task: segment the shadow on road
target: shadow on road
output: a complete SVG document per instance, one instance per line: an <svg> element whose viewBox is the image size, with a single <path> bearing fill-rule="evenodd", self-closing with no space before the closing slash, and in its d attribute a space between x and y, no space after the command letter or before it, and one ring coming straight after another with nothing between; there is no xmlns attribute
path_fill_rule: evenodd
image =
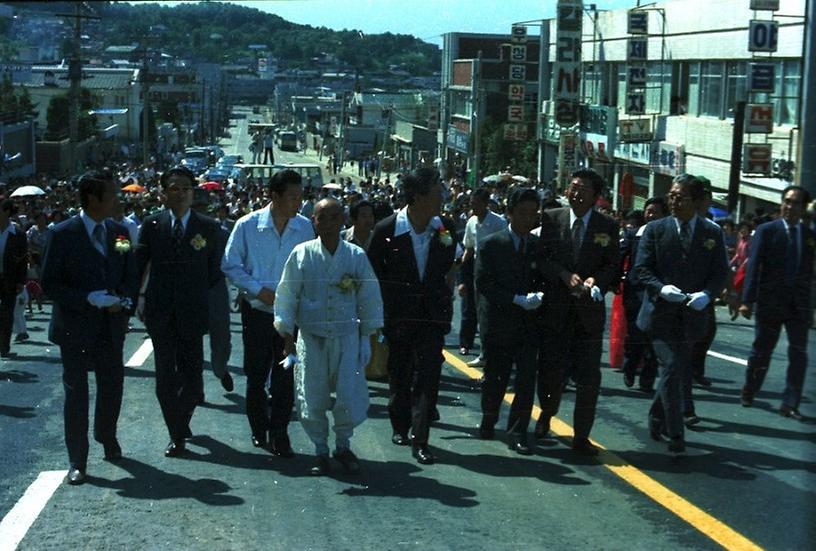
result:
<svg viewBox="0 0 816 551"><path fill-rule="evenodd" d="M118 495L127 498L153 500L176 499L194 499L208 505L221 506L234 506L244 504L243 498L227 494L232 488L222 481L211 479L191 479L180 475L167 473L145 463L129 458L123 458L116 465L129 473L132 477L115 480L110 480L94 476L88 476L88 484L96 486L116 490Z"/></svg>
<svg viewBox="0 0 816 551"><path fill-rule="evenodd" d="M35 383L39 382L39 375L26 371L16 370L12 370L10 371L0 371L0 381L7 381L15 383Z"/></svg>
<svg viewBox="0 0 816 551"><path fill-rule="evenodd" d="M35 408L30 406L13 406L0 404L0 416L3 416L19 418L31 418L36 417Z"/></svg>

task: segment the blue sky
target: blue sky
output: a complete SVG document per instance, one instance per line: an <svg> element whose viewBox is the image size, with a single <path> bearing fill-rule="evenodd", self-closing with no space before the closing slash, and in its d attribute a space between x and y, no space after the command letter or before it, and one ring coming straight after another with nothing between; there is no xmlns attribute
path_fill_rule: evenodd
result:
<svg viewBox="0 0 816 551"><path fill-rule="evenodd" d="M446 32L509 33L512 23L553 17L557 0L267 0L263 1L237 1L232 3L253 7L270 13L274 13L291 22L327 27L338 30L347 29L357 29L370 34L386 32L409 34L441 46L441 35ZM614 9L635 7L637 0L596 0L597 9ZM180 2L160 2L169 6ZM585 6L592 2L584 0Z"/></svg>

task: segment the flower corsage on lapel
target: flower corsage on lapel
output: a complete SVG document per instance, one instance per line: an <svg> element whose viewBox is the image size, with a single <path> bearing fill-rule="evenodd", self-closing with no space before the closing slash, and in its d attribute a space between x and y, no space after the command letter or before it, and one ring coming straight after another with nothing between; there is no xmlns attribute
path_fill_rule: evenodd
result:
<svg viewBox="0 0 816 551"><path fill-rule="evenodd" d="M199 251L206 247L207 243L206 239L200 234L197 234L191 239L190 244L195 251Z"/></svg>
<svg viewBox="0 0 816 551"><path fill-rule="evenodd" d="M453 238L450 232L443 224L439 218L435 218L435 230L440 243L447 248L453 244Z"/></svg>
<svg viewBox="0 0 816 551"><path fill-rule="evenodd" d="M714 239L710 238L707 238L703 243L703 247L706 249L710 251L711 250L715 247L716 243Z"/></svg>
<svg viewBox="0 0 816 551"><path fill-rule="evenodd" d="M604 248L608 246L611 240L610 236L606 233L598 233L594 235L594 243Z"/></svg>
<svg viewBox="0 0 816 551"><path fill-rule="evenodd" d="M349 293L359 288L360 282L354 278L352 274L346 273L341 278L339 282L334 285L343 293Z"/></svg>
<svg viewBox="0 0 816 551"><path fill-rule="evenodd" d="M118 235L115 240L114 247L115 251L120 254L124 254L128 253L131 249L131 243L126 236L122 235Z"/></svg>

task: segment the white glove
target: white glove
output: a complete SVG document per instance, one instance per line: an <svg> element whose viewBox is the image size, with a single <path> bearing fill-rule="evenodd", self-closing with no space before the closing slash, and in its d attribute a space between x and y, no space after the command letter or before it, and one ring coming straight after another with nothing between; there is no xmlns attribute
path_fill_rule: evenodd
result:
<svg viewBox="0 0 816 551"><path fill-rule="evenodd" d="M287 355L285 359L280 362L280 365L286 370L287 370L294 366L298 362L298 358L296 354L292 353Z"/></svg>
<svg viewBox="0 0 816 551"><path fill-rule="evenodd" d="M109 294L104 290L90 292L87 297L87 300L91 305L100 309L104 309L120 303L120 298Z"/></svg>
<svg viewBox="0 0 816 551"><path fill-rule="evenodd" d="M687 306L697 311L701 311L707 307L710 302L710 298L705 292L701 291L700 292L696 292L689 295L689 301Z"/></svg>
<svg viewBox="0 0 816 551"><path fill-rule="evenodd" d="M669 302L675 303L679 303L685 301L687 297L680 289L673 285L666 285L662 287L660 293L660 297Z"/></svg>
<svg viewBox="0 0 816 551"><path fill-rule="evenodd" d="M532 292L527 294L526 298L531 310L536 309L542 305L544 296L543 292L539 292L533 293Z"/></svg>
<svg viewBox="0 0 816 551"><path fill-rule="evenodd" d="M370 339L368 336L361 336L359 350L358 363L363 370L366 367L370 361L372 356L372 352L371 348Z"/></svg>
<svg viewBox="0 0 816 551"><path fill-rule="evenodd" d="M523 309L528 311L533 310L540 304L535 304L535 302L530 300L528 296L520 295L516 295L513 299L513 303L517 305Z"/></svg>
<svg viewBox="0 0 816 551"><path fill-rule="evenodd" d="M597 302L604 302L604 295L598 286L593 285L590 290L591 299Z"/></svg>

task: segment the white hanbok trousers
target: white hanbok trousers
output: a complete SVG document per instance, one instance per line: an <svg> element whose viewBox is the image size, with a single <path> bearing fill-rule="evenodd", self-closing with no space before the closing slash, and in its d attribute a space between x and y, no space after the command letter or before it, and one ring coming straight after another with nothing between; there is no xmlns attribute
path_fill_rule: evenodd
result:
<svg viewBox="0 0 816 551"><path fill-rule="evenodd" d="M366 419L369 402L368 390L363 368L359 364L359 336L357 332L337 337L321 337L300 330L297 343L298 362L295 366L294 378L297 409L303 428L315 446L316 454L328 454L329 426L327 412L332 411L337 449L349 448L353 429ZM332 401L332 393L336 394Z"/></svg>

